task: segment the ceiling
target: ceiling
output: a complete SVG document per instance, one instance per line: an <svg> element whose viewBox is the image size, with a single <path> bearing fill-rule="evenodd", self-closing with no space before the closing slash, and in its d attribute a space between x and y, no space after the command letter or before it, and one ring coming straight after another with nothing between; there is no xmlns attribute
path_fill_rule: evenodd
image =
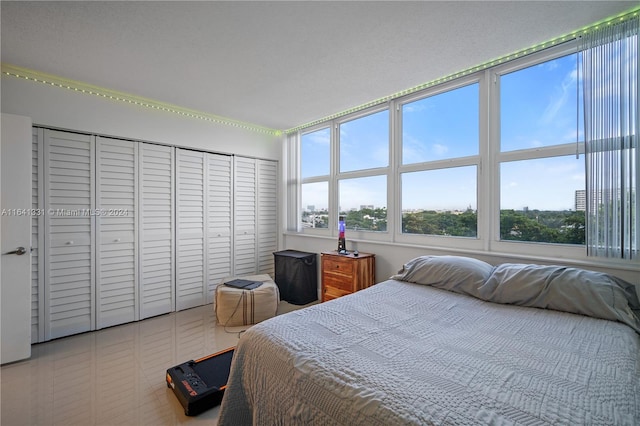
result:
<svg viewBox="0 0 640 426"><path fill-rule="evenodd" d="M142 1L138 2L102 1L41 2L1 1L1 59L3 63L53 75L274 129L289 129L526 48L637 7L637 1L378 1L194 1Z"/></svg>

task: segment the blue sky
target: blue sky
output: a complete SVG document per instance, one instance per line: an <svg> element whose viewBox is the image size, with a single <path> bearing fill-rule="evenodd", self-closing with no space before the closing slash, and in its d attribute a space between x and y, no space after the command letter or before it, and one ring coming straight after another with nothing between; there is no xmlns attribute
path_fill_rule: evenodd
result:
<svg viewBox="0 0 640 426"><path fill-rule="evenodd" d="M577 79L576 54L501 76L501 150L508 151L576 142L576 119L582 129L582 111L575 113L582 101L581 89L576 86ZM408 164L476 155L479 151L479 88L477 83L407 104L402 107L403 164ZM584 157L572 155L565 157L503 163L501 170L501 208L553 210L574 210L574 194L577 189L584 189ZM407 174L402 179L403 209L463 209L477 207L475 174L476 166ZM344 123L340 127L340 171L348 171L388 166L389 158L389 120L387 110ZM358 208L362 205L386 206L386 178L379 177L342 181L340 203L342 209ZM302 163L303 177L329 175L329 128L303 136ZM303 194L303 207L312 204L318 208L327 207L325 185ZM578 137L583 140L581 129Z"/></svg>

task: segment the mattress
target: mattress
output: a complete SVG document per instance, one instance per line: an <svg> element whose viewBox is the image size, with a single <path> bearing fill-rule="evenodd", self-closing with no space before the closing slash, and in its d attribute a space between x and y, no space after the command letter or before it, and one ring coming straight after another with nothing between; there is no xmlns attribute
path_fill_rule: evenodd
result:
<svg viewBox="0 0 640 426"><path fill-rule="evenodd" d="M536 425L580 424L595 425L640 425L640 337L631 327L619 322L551 310L494 303L439 288L390 279L352 295L267 320L249 329L237 344L226 393L220 410L219 425L444 425L513 424Z"/></svg>

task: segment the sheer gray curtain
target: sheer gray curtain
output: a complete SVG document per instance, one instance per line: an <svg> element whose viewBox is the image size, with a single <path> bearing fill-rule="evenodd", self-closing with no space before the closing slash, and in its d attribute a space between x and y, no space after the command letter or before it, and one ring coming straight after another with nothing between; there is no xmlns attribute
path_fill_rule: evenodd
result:
<svg viewBox="0 0 640 426"><path fill-rule="evenodd" d="M637 188L640 172L638 168L640 153L638 146L640 120L638 106L638 65L640 58L638 54L638 30L640 26L640 16L619 23L603 26L582 36L580 43L583 64L586 170L586 194L587 198L586 221L586 238L588 256L611 257L628 259L637 258L639 254L639 241L640 217L638 209L640 205Z"/></svg>

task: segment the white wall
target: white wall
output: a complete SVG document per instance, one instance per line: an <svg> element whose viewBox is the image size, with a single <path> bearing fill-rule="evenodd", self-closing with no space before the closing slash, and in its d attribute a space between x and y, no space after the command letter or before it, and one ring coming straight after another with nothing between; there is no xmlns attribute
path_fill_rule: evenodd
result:
<svg viewBox="0 0 640 426"><path fill-rule="evenodd" d="M280 160L281 150L281 138L271 136L227 125L213 123L134 105L14 77L2 75L1 112L31 117L33 124L38 125L105 135L130 139L161 143L210 151L274 160Z"/></svg>

